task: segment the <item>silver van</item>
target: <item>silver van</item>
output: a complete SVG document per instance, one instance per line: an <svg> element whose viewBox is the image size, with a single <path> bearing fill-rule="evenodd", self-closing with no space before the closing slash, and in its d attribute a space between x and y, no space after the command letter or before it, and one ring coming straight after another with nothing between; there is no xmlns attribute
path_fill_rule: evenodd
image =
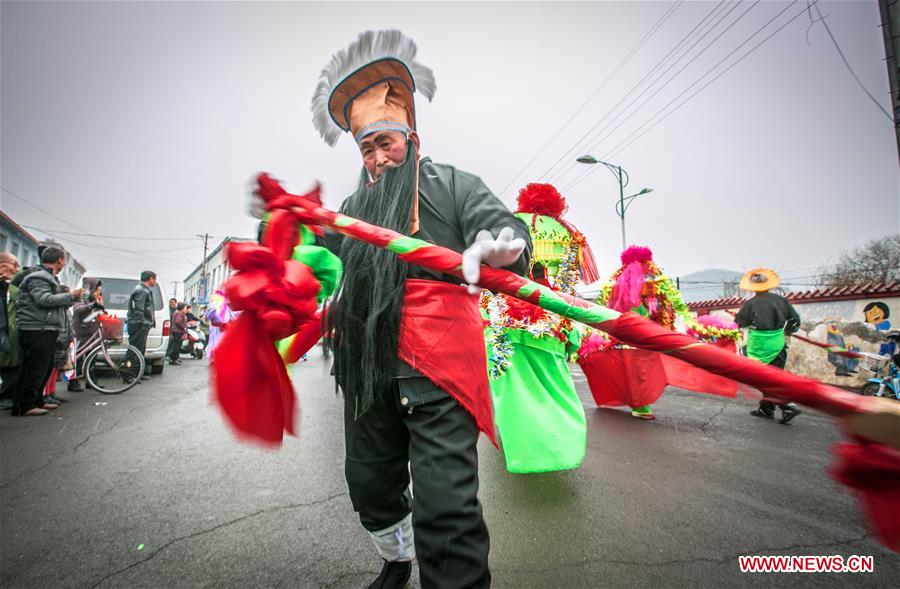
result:
<svg viewBox="0 0 900 589"><path fill-rule="evenodd" d="M145 357L151 374L161 374L165 367L166 360L165 356L169 340L170 318L165 293L162 288L162 283L158 280L156 285L151 289L153 298L156 326L152 327L147 338ZM102 288L104 305L109 313L113 314L124 322L126 318L130 295L140 281L135 278L93 277L102 281Z"/></svg>

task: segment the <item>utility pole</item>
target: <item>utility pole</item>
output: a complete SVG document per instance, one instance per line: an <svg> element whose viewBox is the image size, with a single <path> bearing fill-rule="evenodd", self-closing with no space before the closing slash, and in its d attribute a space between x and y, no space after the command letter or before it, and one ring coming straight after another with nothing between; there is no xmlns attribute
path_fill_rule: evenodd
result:
<svg viewBox="0 0 900 589"><path fill-rule="evenodd" d="M207 288L208 290L207 269L208 241L211 236L207 233L196 235L202 239L203 239L204 246L203 259L201 266L201 278L202 298L197 302L204 305L208 297Z"/></svg>
<svg viewBox="0 0 900 589"><path fill-rule="evenodd" d="M882 21L882 27L890 87L891 101L895 131L898 147L898 157L900 157L900 62L897 61L900 57L900 0L879 0L879 4Z"/></svg>
<svg viewBox="0 0 900 589"><path fill-rule="evenodd" d="M172 298L175 298L177 301L178 295L177 296L178 285L178 281L173 281L172 283L173 287L173 291Z"/></svg>

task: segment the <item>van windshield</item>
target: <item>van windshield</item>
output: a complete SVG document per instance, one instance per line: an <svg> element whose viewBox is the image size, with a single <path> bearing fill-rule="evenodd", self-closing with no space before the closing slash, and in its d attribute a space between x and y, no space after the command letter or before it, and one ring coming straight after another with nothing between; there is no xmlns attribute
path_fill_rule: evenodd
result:
<svg viewBox="0 0 900 589"><path fill-rule="evenodd" d="M136 279L106 278L99 278L102 282L102 294L105 308L116 310L127 310L130 296L135 287L140 282ZM153 297L154 308L158 311L163 309L163 299L159 285L155 285L151 289Z"/></svg>

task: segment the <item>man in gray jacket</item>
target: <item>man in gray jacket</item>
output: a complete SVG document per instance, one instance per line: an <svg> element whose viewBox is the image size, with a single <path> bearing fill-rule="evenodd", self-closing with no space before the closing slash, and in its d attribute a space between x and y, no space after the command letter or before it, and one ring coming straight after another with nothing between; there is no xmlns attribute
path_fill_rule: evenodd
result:
<svg viewBox="0 0 900 589"><path fill-rule="evenodd" d="M52 370L56 341L65 324L66 308L81 298L84 290L79 288L67 293L62 291L56 276L66 265L66 254L56 247L46 247L41 254L41 265L27 269L17 275L11 283L19 288L16 316L21 354L21 364L14 392L13 415L24 416L42 415L57 405L43 403L43 388Z"/></svg>
<svg viewBox="0 0 900 589"><path fill-rule="evenodd" d="M151 328L155 326L155 314L152 288L157 284L157 274L151 271L142 271L140 278L141 282L134 288L130 296L126 320L129 337L129 344L137 348L141 354L145 355L147 338ZM147 380L149 376L145 373L141 378Z"/></svg>

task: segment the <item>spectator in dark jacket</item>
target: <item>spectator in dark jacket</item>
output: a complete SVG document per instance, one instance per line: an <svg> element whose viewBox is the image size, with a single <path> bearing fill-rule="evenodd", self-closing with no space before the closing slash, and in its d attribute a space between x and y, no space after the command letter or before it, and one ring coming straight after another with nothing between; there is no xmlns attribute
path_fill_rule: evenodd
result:
<svg viewBox="0 0 900 589"><path fill-rule="evenodd" d="M84 278L83 286L88 295L86 300L75 305L72 311L72 323L76 341L76 347L80 347L99 332L100 326L97 317L99 313L104 311L102 293L102 281L98 278ZM69 392L80 392L84 390L79 380L83 375L83 364L86 354L76 359L76 377L69 382L68 388Z"/></svg>
<svg viewBox="0 0 900 589"><path fill-rule="evenodd" d="M49 403L59 405L67 400L56 396L57 385L60 375L67 367L71 368L70 361L70 348L74 340L74 332L72 328L71 309L65 307L63 316L64 324L63 328L59 331L55 346L53 365L50 375L45 383L43 394L43 399L45 404ZM61 292L70 293L71 289L66 286L60 286Z"/></svg>
<svg viewBox="0 0 900 589"><path fill-rule="evenodd" d="M56 276L66 264L65 252L55 247L46 247L41 254L41 265L27 269L16 276L12 282L20 289L16 312L22 357L19 374L14 390L13 415L26 416L42 415L57 405L43 402L43 387L52 369L57 337L65 325L65 310L82 296L83 289L77 289L69 293L62 292Z"/></svg>
<svg viewBox="0 0 900 589"><path fill-rule="evenodd" d="M176 298L169 298L169 306L170 324L175 311L177 307L178 302ZM171 353L172 349L173 339L169 336L166 353L166 358L171 357Z"/></svg>
<svg viewBox="0 0 900 589"><path fill-rule="evenodd" d="M18 296L18 288L12 285L10 281L20 270L19 262L15 256L7 252L1 252L0 257L0 409L10 409L12 405L12 386L15 381L18 371L20 359L20 351L15 318L15 307Z"/></svg>
<svg viewBox="0 0 900 589"><path fill-rule="evenodd" d="M176 365L181 364L180 356L182 340L187 329L187 315L185 311L187 305L182 302L177 305L176 310L172 317L172 321L170 333L171 351L169 358L171 364Z"/></svg>
<svg viewBox="0 0 900 589"><path fill-rule="evenodd" d="M151 271L143 271L140 277L141 282L135 287L130 296L126 320L129 337L129 344L137 348L141 354L145 355L147 337L151 328L155 326L155 318L152 288L157 284L157 274ZM143 374L142 379L149 379L149 375Z"/></svg>

